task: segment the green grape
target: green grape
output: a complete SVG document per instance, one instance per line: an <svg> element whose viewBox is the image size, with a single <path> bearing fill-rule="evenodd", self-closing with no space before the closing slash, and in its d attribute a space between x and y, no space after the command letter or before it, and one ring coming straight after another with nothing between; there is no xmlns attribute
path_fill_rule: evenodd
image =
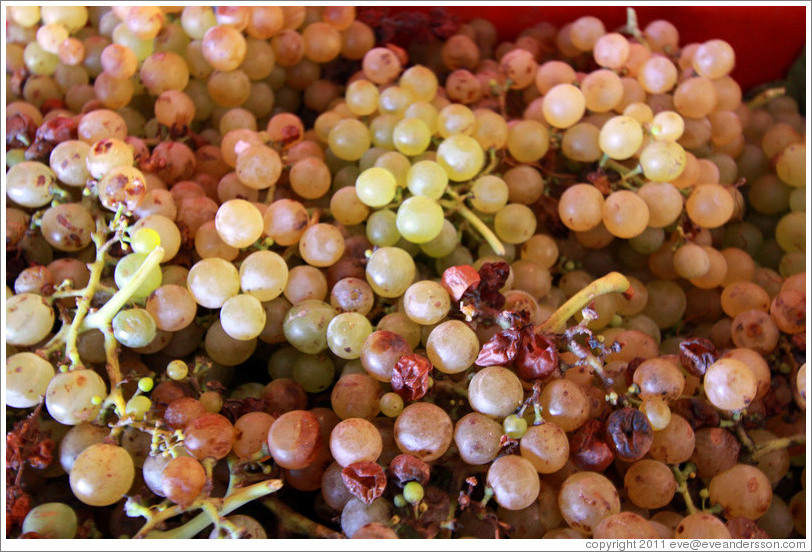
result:
<svg viewBox="0 0 812 552"><path fill-rule="evenodd" d="M615 116L608 120L601 129L599 137L599 142L601 150L612 159L623 160L630 158L639 149L643 142L643 132L640 123L630 117L624 116Z"/></svg>
<svg viewBox="0 0 812 552"><path fill-rule="evenodd" d="M293 364L292 379L300 384L305 391L309 393L319 393L329 388L332 384L335 374L335 367L333 362L329 356L324 354L315 355L307 354L299 354Z"/></svg>
<svg viewBox="0 0 812 552"><path fill-rule="evenodd" d="M137 395L129 400L126 405L125 410L126 414L133 418L135 420L144 420L152 405L151 399L143 395Z"/></svg>
<svg viewBox="0 0 812 552"><path fill-rule="evenodd" d="M397 228L397 216L394 212L386 209L374 212L368 217L365 228L367 239L374 245L380 247L386 247L394 245L402 238Z"/></svg>
<svg viewBox="0 0 812 552"><path fill-rule="evenodd" d="M411 167L411 163L407 157L401 153L396 151L386 151L376 158L373 166L385 169L392 173L399 188L405 188L407 185L407 178L408 172Z"/></svg>
<svg viewBox="0 0 812 552"><path fill-rule="evenodd" d="M412 256L404 250L398 247L382 247L373 253L367 261L366 272L367 281L375 293L382 297L392 298L401 296L414 280L416 269Z"/></svg>
<svg viewBox="0 0 812 552"><path fill-rule="evenodd" d="M547 152L549 148L549 134L547 128L538 121L530 120L522 120L509 127L507 143L507 147L508 151L513 158L522 163L534 163L543 157Z"/></svg>
<svg viewBox="0 0 812 552"><path fill-rule="evenodd" d="M421 251L427 255L434 258L441 258L450 254L459 246L460 240L457 230L453 223L444 218L442 227L439 234L430 241L420 244Z"/></svg>
<svg viewBox="0 0 812 552"><path fill-rule="evenodd" d="M511 414L503 419L503 429L506 435L514 439L520 439L524 436L528 429L527 421L525 419L514 414Z"/></svg>
<svg viewBox="0 0 812 552"><path fill-rule="evenodd" d="M411 193L415 195L424 196L437 200L444 194L448 184L448 175L436 161L424 160L413 164L409 169L407 175L407 185Z"/></svg>
<svg viewBox="0 0 812 552"><path fill-rule="evenodd" d="M75 496L84 503L93 506L105 506L113 504L121 499L129 490L134 480L135 468L131 455L124 448L114 445L101 443L92 445L83 451L77 458L70 472L70 486Z"/></svg>
<svg viewBox="0 0 812 552"><path fill-rule="evenodd" d="M288 280L289 273L287 264L283 257L272 251L256 251L250 254L244 259L239 268L240 286L243 292L250 295L263 302L268 302L278 297L283 291Z"/></svg>
<svg viewBox="0 0 812 552"><path fill-rule="evenodd" d="M398 208L396 222L398 230L401 236L410 242L420 244L425 243L437 237L443 227L444 214L441 206L434 200L425 196L414 196L405 200Z"/></svg>
<svg viewBox="0 0 812 552"><path fill-rule="evenodd" d="M136 253L132 253L120 259L116 265L114 273L114 280L119 289L124 288L130 281L146 259L147 255ZM161 285L162 277L160 266L155 266L150 271L146 279L134 292L132 296L137 299L146 298Z"/></svg>
<svg viewBox="0 0 812 552"><path fill-rule="evenodd" d="M405 155L414 156L421 154L427 149L431 141L431 132L427 124L418 118L404 118L396 124L393 131L392 140L394 145L397 150Z"/></svg>
<svg viewBox="0 0 812 552"><path fill-rule="evenodd" d="M352 113L358 116L363 116L370 115L376 111L378 107L379 91L377 86L373 83L364 79L359 79L349 84L345 93L345 99L347 107Z"/></svg>
<svg viewBox="0 0 812 552"><path fill-rule="evenodd" d="M552 87L544 96L542 107L542 111L545 119L551 126L564 129L568 128L579 122L584 114L586 107L585 99L583 94L580 89L571 84L561 83Z"/></svg>
<svg viewBox="0 0 812 552"><path fill-rule="evenodd" d="M416 481L410 481L403 487L403 497L406 502L410 504L418 504L424 498L424 490L422 485Z"/></svg>
<svg viewBox="0 0 812 552"><path fill-rule="evenodd" d="M124 309L117 313L112 320L113 334L118 342L127 347L134 348L145 347L150 344L155 337L157 332L156 322L147 310L140 308Z"/></svg>
<svg viewBox="0 0 812 552"><path fill-rule="evenodd" d="M366 125L360 121L353 119L341 119L331 130L328 137L328 144L332 152L340 159L347 161L357 161L369 149L371 140L371 127L368 129Z"/></svg>
<svg viewBox="0 0 812 552"><path fill-rule="evenodd" d="M143 254L147 254L157 247L161 244L160 236L157 231L151 228L142 227L136 230L131 239L131 246L134 253Z"/></svg>
<svg viewBox="0 0 812 552"><path fill-rule="evenodd" d="M461 182L472 179L482 169L484 161L484 153L481 146L474 138L461 134L455 134L445 139L437 148L437 161L447 173L450 180L456 182Z"/></svg>
<svg viewBox="0 0 812 552"><path fill-rule="evenodd" d="M373 167L363 171L358 177L355 184L356 192L360 201L369 206L377 208L382 207L390 203L394 198L397 187L397 182L394 175L385 168Z"/></svg>
<svg viewBox="0 0 812 552"><path fill-rule="evenodd" d="M404 112L404 117L411 118L416 118L422 120L427 126L431 134L434 135L437 131L437 127L438 109L430 103L425 101L419 101L411 104Z"/></svg>
<svg viewBox="0 0 812 552"><path fill-rule="evenodd" d="M475 126L475 115L469 107L458 103L453 103L441 109L438 114L437 119L437 128L438 132L442 138L447 138L456 134L471 135Z"/></svg>
<svg viewBox="0 0 812 552"><path fill-rule="evenodd" d="M403 411L404 405L403 399L396 393L392 392L388 392L381 397L380 402L381 414L390 418L395 418Z"/></svg>
<svg viewBox="0 0 812 552"><path fill-rule="evenodd" d="M48 386L55 373L53 366L43 358L30 352L21 352L8 357L6 363L6 376L5 380L6 396L6 405L15 408L28 408L36 406L46 392Z"/></svg>
<svg viewBox="0 0 812 552"><path fill-rule="evenodd" d="M651 181L660 182L671 182L680 176L684 170L687 160L685 151L678 143L671 141L654 141L645 147L640 154L640 164L643 170L644 176Z"/></svg>
<svg viewBox="0 0 812 552"><path fill-rule="evenodd" d="M494 175L484 175L474 181L470 191L471 197L471 204L474 208L483 213L496 213L506 206L509 196L509 188L503 179Z"/></svg>
<svg viewBox="0 0 812 552"><path fill-rule="evenodd" d="M806 252L806 213L802 211L796 211L784 215L778 222L775 229L775 237L779 245L784 252Z"/></svg>
<svg viewBox="0 0 812 552"><path fill-rule="evenodd" d="M242 341L248 341L258 337L265 327L266 319L266 313L260 301L252 295L246 294L240 294L226 300L220 310L220 320L223 329L230 337Z"/></svg>
<svg viewBox="0 0 812 552"><path fill-rule="evenodd" d="M11 345L27 347L34 345L44 339L51 332L55 319L54 309L46 299L35 293L21 293L10 297L6 300L6 342Z"/></svg>
<svg viewBox="0 0 812 552"><path fill-rule="evenodd" d="M806 200L807 194L805 188L795 188L790 192L789 199L789 207L791 211L795 212L799 212L806 213Z"/></svg>
<svg viewBox="0 0 812 552"><path fill-rule="evenodd" d="M309 354L317 354L327 348L327 328L330 322L336 315L335 310L328 304L318 300L306 300L291 307L284 319L283 330L285 337L291 345L301 352Z"/></svg>
<svg viewBox="0 0 812 552"><path fill-rule="evenodd" d="M73 539L76 535L78 524L78 519L74 509L66 504L59 502L49 502L36 506L30 510L23 521L22 528L23 533L33 532L38 534L40 538L53 539Z"/></svg>
<svg viewBox="0 0 812 552"><path fill-rule="evenodd" d="M657 141L676 141L681 137L684 131L684 120L679 114L673 111L667 110L658 113L652 117L650 130L653 139Z"/></svg>
<svg viewBox="0 0 812 552"><path fill-rule="evenodd" d="M530 239L535 233L537 223L535 215L531 209L525 205L516 203L512 203L507 205L496 214L494 220L494 230L499 239L510 244L518 244L523 243Z"/></svg>
<svg viewBox="0 0 812 552"><path fill-rule="evenodd" d="M410 93L416 100L427 102L431 101L435 96L437 91L438 85L437 75L430 69L422 65L415 65L403 71L398 81L399 86Z"/></svg>
<svg viewBox="0 0 812 552"><path fill-rule="evenodd" d="M779 155L776 162L776 173L781 181L794 188L799 189L805 188L806 184L806 178L808 173L806 163L807 157L806 144L802 142L788 145Z"/></svg>
<svg viewBox="0 0 812 552"><path fill-rule="evenodd" d="M184 379L188 374L188 367L184 361L178 360L174 360L169 362L166 369L167 376L172 380L177 381Z"/></svg>
<svg viewBox="0 0 812 552"><path fill-rule="evenodd" d="M371 324L366 316L359 313L340 313L330 321L326 331L327 344L332 352L341 358L348 359L360 358L361 349L365 340L373 331Z"/></svg>
<svg viewBox="0 0 812 552"><path fill-rule="evenodd" d="M57 374L49 383L45 397L45 405L52 418L60 423L67 425L73 425L94 420L99 412L101 402L107 395L106 385L102 379L94 370L80 369Z"/></svg>

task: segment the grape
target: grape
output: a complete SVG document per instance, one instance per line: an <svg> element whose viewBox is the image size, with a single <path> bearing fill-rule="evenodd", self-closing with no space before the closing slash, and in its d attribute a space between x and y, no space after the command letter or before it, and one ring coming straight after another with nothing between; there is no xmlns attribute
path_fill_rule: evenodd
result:
<svg viewBox="0 0 812 552"><path fill-rule="evenodd" d="M318 223L307 228L301 236L299 243L299 250L303 258L308 264L318 267L327 267L336 263L344 252L345 248L344 238L335 226L325 223Z"/></svg>
<svg viewBox="0 0 812 552"><path fill-rule="evenodd" d="M607 230L613 235L626 239L638 236L647 228L649 220L649 211L646 202L633 192L626 190L620 190L609 195L604 202L602 210L602 221Z"/></svg>
<svg viewBox="0 0 812 552"><path fill-rule="evenodd" d="M342 419L353 418L363 418L371 421L380 412L380 397L382 393L381 388L377 381L368 375L360 373L351 373L342 376L336 383L331 394L331 405L337 416Z"/></svg>
<svg viewBox="0 0 812 552"><path fill-rule="evenodd" d="M602 520L612 515L620 512L620 501L617 491L611 481L599 474L592 472L578 472L568 477L563 483L560 490L558 501L559 507L564 518L568 525L583 535L590 535Z"/></svg>
<svg viewBox="0 0 812 552"><path fill-rule="evenodd" d="M360 358L363 343L372 332L372 327L366 316L358 313L342 313L337 315L332 319L327 327L326 333L327 345L333 353L342 358L349 359Z"/></svg>
<svg viewBox="0 0 812 552"><path fill-rule="evenodd" d="M11 167L6 176L7 181L6 192L9 199L22 206L34 208L43 206L50 202L53 196L51 186L56 185L56 175L47 165L34 161L23 161Z"/></svg>
<svg viewBox="0 0 812 552"><path fill-rule="evenodd" d="M725 510L726 517L744 517L755 520L761 517L767 510L772 500L772 489L768 479L758 468L743 464L738 464L712 477L709 486L710 500L723 506Z"/></svg>
<svg viewBox="0 0 812 552"><path fill-rule="evenodd" d="M376 250L368 260L366 268L366 275L367 281L377 295L384 297L398 297L403 294L414 279L415 271L414 261L408 253L399 247L382 247Z"/></svg>
<svg viewBox="0 0 812 552"><path fill-rule="evenodd" d="M129 489L133 482L135 469L132 458L128 452L121 447L109 444L100 443L89 446L77 457L70 471L70 486L75 496L84 503L93 506L106 506L117 502Z"/></svg>
<svg viewBox="0 0 812 552"><path fill-rule="evenodd" d="M318 300L307 300L293 306L286 315L283 324L284 334L289 343L302 352L310 354L316 354L327 348L327 327L336 314L332 307L328 304Z"/></svg>
<svg viewBox="0 0 812 552"><path fill-rule="evenodd" d="M671 501L678 487L671 471L664 463L648 459L642 459L631 465L624 477L624 486L630 500L638 507L652 509L664 507Z"/></svg>
<svg viewBox="0 0 812 552"><path fill-rule="evenodd" d="M568 83L561 83L555 85L545 94L542 107L545 120L552 126L565 129L571 127L579 121L585 112L586 106L584 96L580 89Z"/></svg>
<svg viewBox="0 0 812 552"><path fill-rule="evenodd" d="M413 321L423 325L432 325L438 323L447 315L450 308L450 298L445 288L440 284L429 281L420 281L409 287L403 297L404 311Z"/></svg>
<svg viewBox="0 0 812 552"><path fill-rule="evenodd" d="M411 454L426 462L435 460L444 454L451 444L453 433L453 424L447 413L439 407L430 403L418 402L407 406L395 421L395 438L398 447L402 452Z"/></svg>
<svg viewBox="0 0 812 552"><path fill-rule="evenodd" d="M511 510L520 510L529 506L538 498L540 489L538 475L531 462L523 457L514 455L506 455L493 462L489 468L487 476L487 483L493 490L495 499L501 507Z"/></svg>
<svg viewBox="0 0 812 552"><path fill-rule="evenodd" d="M494 220L494 229L498 237L507 244L520 244L525 242L533 236L536 230L537 221L535 215L531 209L525 205L514 203L510 203L496 213Z"/></svg>
<svg viewBox="0 0 812 552"><path fill-rule="evenodd" d="M21 352L8 357L6 364L6 405L16 408L29 408L37 405L45 394L49 384L55 373L53 366L41 357L29 352Z"/></svg>
<svg viewBox="0 0 812 552"><path fill-rule="evenodd" d="M39 505L31 509L25 517L22 523L22 533L34 532L42 538L59 539L71 539L75 537L78 527L78 518L73 508L61 502L47 502Z"/></svg>
<svg viewBox="0 0 812 552"><path fill-rule="evenodd" d="M248 294L240 294L227 299L223 304L220 311L220 320L224 332L234 339L242 341L249 341L259 336L265 326L266 318L265 310L257 298Z"/></svg>
<svg viewBox="0 0 812 552"><path fill-rule="evenodd" d="M456 320L451 320L440 323L432 329L426 342L427 355L433 366L442 373L453 374L462 372L472 366L479 352L479 341L474 331L463 322Z"/></svg>
<svg viewBox="0 0 812 552"><path fill-rule="evenodd" d="M206 473L199 461L189 456L180 456L169 461L164 468L161 475L161 490L165 497L173 502L182 506L188 506L200 495L206 482Z"/></svg>
<svg viewBox="0 0 812 552"><path fill-rule="evenodd" d="M268 433L268 447L276 463L287 469L300 469L305 467L313 461L321 441L317 418L309 411L295 410L283 414L273 422Z"/></svg>
<svg viewBox="0 0 812 552"><path fill-rule="evenodd" d="M623 160L630 158L639 149L643 142L643 135L641 126L636 120L626 116L615 116L608 120L601 129L599 137L599 142L601 150L612 159Z"/></svg>
<svg viewBox="0 0 812 552"><path fill-rule="evenodd" d="M547 152L549 147L549 138L547 128L537 121L526 120L509 127L507 142L507 148L510 155L518 161L524 163L532 163L537 161L543 157Z"/></svg>
<svg viewBox="0 0 812 552"><path fill-rule="evenodd" d="M480 371L473 377L468 386L468 395L472 408L478 412L497 419L501 419L515 411L523 400L523 391L520 380L514 373L507 369L499 366L491 366Z"/></svg>
<svg viewBox="0 0 812 552"><path fill-rule="evenodd" d="M398 209L396 217L396 224L399 234L408 241L420 244L425 243L435 238L442 228L444 217L442 209L436 201L426 196L414 196L405 200Z"/></svg>
<svg viewBox="0 0 812 552"><path fill-rule="evenodd" d="M520 440L520 452L522 457L529 460L538 473L545 474L553 473L564 467L569 457L569 442L565 433L562 429L553 423L546 423L541 425L529 427Z"/></svg>
<svg viewBox="0 0 812 552"><path fill-rule="evenodd" d="M187 286L197 303L206 308L220 308L226 300L238 294L240 287L240 283L237 270L229 262L216 258L210 258L199 261L190 269L187 280Z"/></svg>
<svg viewBox="0 0 812 552"><path fill-rule="evenodd" d="M113 330L113 334L118 342L125 346L133 348L144 347L150 344L155 337L157 329L156 322L146 309L137 308L120 310L113 318L112 324Z"/></svg>
<svg viewBox="0 0 812 552"><path fill-rule="evenodd" d="M484 161L484 153L482 148L476 140L462 134L454 134L443 140L437 149L437 161L448 175L449 181L460 182L472 179L482 168Z"/></svg>

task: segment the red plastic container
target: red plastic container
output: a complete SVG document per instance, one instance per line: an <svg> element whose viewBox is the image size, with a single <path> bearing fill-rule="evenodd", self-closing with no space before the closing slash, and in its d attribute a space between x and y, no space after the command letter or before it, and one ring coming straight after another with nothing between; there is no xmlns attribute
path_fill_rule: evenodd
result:
<svg viewBox="0 0 812 552"><path fill-rule="evenodd" d="M765 82L784 78L789 67L806 45L806 23L810 15L809 6L734 6L662 5L658 6L634 6L641 29L655 19L666 19L675 25L680 33L680 45L717 38L730 42L737 55L737 63L732 75L745 90ZM393 11L412 10L426 12L439 7L459 17L463 22L476 18L489 19L497 28L502 40L510 39L526 28L543 21L547 21L559 27L584 15L592 15L602 19L608 31L616 29L626 24L626 6L551 6L547 5L529 6L470 6L452 5L448 6L403 6L384 8Z"/></svg>

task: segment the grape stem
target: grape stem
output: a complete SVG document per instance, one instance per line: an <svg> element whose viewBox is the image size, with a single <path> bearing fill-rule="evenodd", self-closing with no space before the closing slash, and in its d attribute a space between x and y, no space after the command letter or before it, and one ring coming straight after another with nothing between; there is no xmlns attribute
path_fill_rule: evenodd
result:
<svg viewBox="0 0 812 552"><path fill-rule="evenodd" d="M133 276L101 309L88 315L79 326L79 332L95 329L101 330L110 325L113 318L122 308L149 276L150 272L159 265L164 256L165 250L160 245L150 252Z"/></svg>
<svg viewBox="0 0 812 552"><path fill-rule="evenodd" d="M760 443L754 446L750 455L750 460L756 460L775 451L782 450L797 445L802 445L806 443L806 434L798 434L788 437L778 438Z"/></svg>
<svg viewBox="0 0 812 552"><path fill-rule="evenodd" d="M687 486L687 477L690 477L694 475L696 468L695 464L688 462L684 470L680 470L677 465L672 465L671 469L677 482L677 490L681 495L686 505L686 508L689 515L697 513L697 507L694 505Z"/></svg>
<svg viewBox="0 0 812 552"><path fill-rule="evenodd" d="M759 93L754 98L747 102L747 106L751 109L756 109L766 104L772 99L786 94L786 87L780 86L766 89Z"/></svg>
<svg viewBox="0 0 812 552"><path fill-rule="evenodd" d="M539 332L559 334L566 330L567 321L574 315L599 296L609 293L617 292L622 293L628 290L630 286L628 279L618 272L612 272L592 282L574 295L560 307L544 322L539 327Z"/></svg>
<svg viewBox="0 0 812 552"><path fill-rule="evenodd" d="M270 479L238 490L221 499L209 498L198 499L189 506L185 508L179 505L175 505L153 514L151 510L132 504L129 500L126 509L128 514L142 515L148 518L146 523L133 538L166 539L188 539L193 537L212 523L211 508L215 509L219 516L224 516L244 505L279 490L282 486L282 479ZM174 529L165 531L153 530L161 523L183 513L195 509L204 509L202 513L183 525Z"/></svg>
<svg viewBox="0 0 812 552"><path fill-rule="evenodd" d="M341 534L313 521L292 509L279 499L274 497L269 497L262 501L262 504L272 512L279 522L284 528L292 533L302 535L306 535L311 538L334 539L340 539L344 538Z"/></svg>
<svg viewBox="0 0 812 552"><path fill-rule="evenodd" d="M633 8L629 7L627 9L627 21L626 25L623 29L624 31L632 36L650 51L651 50L650 46L646 40L644 34L640 29L637 17L636 12Z"/></svg>
<svg viewBox="0 0 812 552"><path fill-rule="evenodd" d="M463 201L460 195L449 188L445 192L458 202L457 210L461 216L467 220L479 233L483 237L493 250L497 256L504 256L506 253L504 246L492 230L472 211L468 207L464 205Z"/></svg>

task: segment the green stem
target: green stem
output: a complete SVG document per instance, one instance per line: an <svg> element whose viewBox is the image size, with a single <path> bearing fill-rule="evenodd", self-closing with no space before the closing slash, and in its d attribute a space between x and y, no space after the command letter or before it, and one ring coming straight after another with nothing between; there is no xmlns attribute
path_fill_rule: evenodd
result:
<svg viewBox="0 0 812 552"><path fill-rule="evenodd" d="M686 506L689 515L697 513L697 509L693 503L693 502L687 487L687 480L684 472L680 470L677 465L672 465L671 468L678 485L677 490L682 496ZM695 468L694 464L688 463L685 470L692 474Z"/></svg>
<svg viewBox="0 0 812 552"><path fill-rule="evenodd" d="M592 282L574 295L553 313L550 318L539 326L540 331L547 333L561 333L566 329L567 321L597 297L607 293L618 292L622 293L629 289L630 284L627 278L618 272L612 272Z"/></svg>
<svg viewBox="0 0 812 552"><path fill-rule="evenodd" d="M119 361L118 348L118 342L110 328L103 329L105 354L107 359L106 368L110 382L110 393L107 400L113 402L117 411L116 413L119 418L124 418L126 415L126 404L120 388L120 384L122 380Z"/></svg>
<svg viewBox="0 0 812 552"><path fill-rule="evenodd" d="M625 31L634 37L639 42L649 50L651 50L650 46L646 40L644 35L639 26L636 12L633 8L629 7L627 9L627 23L625 27Z"/></svg>
<svg viewBox="0 0 812 552"><path fill-rule="evenodd" d="M751 439L744 428L738 421L735 430L737 435L739 439L747 450L753 452L756 448L756 446Z"/></svg>
<svg viewBox="0 0 812 552"><path fill-rule="evenodd" d="M801 445L806 443L806 435L804 434L793 435L793 436L775 439L756 444L750 455L750 460L756 460L761 457L776 451L781 450L797 445Z"/></svg>
<svg viewBox="0 0 812 552"><path fill-rule="evenodd" d="M756 109L768 103L772 99L786 94L786 87L780 86L782 87L775 87L766 89L747 102L747 106L751 109Z"/></svg>
<svg viewBox="0 0 812 552"><path fill-rule="evenodd" d="M282 486L282 481L278 479L271 479L238 490L222 499L213 499L207 498L196 501L188 508L183 508L177 505L168 508L152 516L134 537L137 538L164 539L190 539L213 523L208 513L202 513L183 525L174 529L166 531L157 531L152 529L159 524L186 511L203 508L203 503L207 501L214 504L220 516L224 516L244 505L279 490Z"/></svg>
<svg viewBox="0 0 812 552"><path fill-rule="evenodd" d="M483 237L497 255L501 257L505 255L506 253L504 246L492 230L472 211L464 205L460 204L458 211Z"/></svg>
<svg viewBox="0 0 812 552"><path fill-rule="evenodd" d="M312 538L333 539L339 539L344 538L343 535L309 519L303 515L297 512L275 497L270 497L262 501L262 504L272 512L285 529L293 533L301 535L306 535Z"/></svg>
<svg viewBox="0 0 812 552"><path fill-rule="evenodd" d="M102 329L109 325L115 315L130 299L135 292L146 280L149 276L151 271L159 265L164 256L165 250L159 246L152 250L127 284L118 291L102 308L95 312L90 314L84 319L79 328L79 332L94 329Z"/></svg>

